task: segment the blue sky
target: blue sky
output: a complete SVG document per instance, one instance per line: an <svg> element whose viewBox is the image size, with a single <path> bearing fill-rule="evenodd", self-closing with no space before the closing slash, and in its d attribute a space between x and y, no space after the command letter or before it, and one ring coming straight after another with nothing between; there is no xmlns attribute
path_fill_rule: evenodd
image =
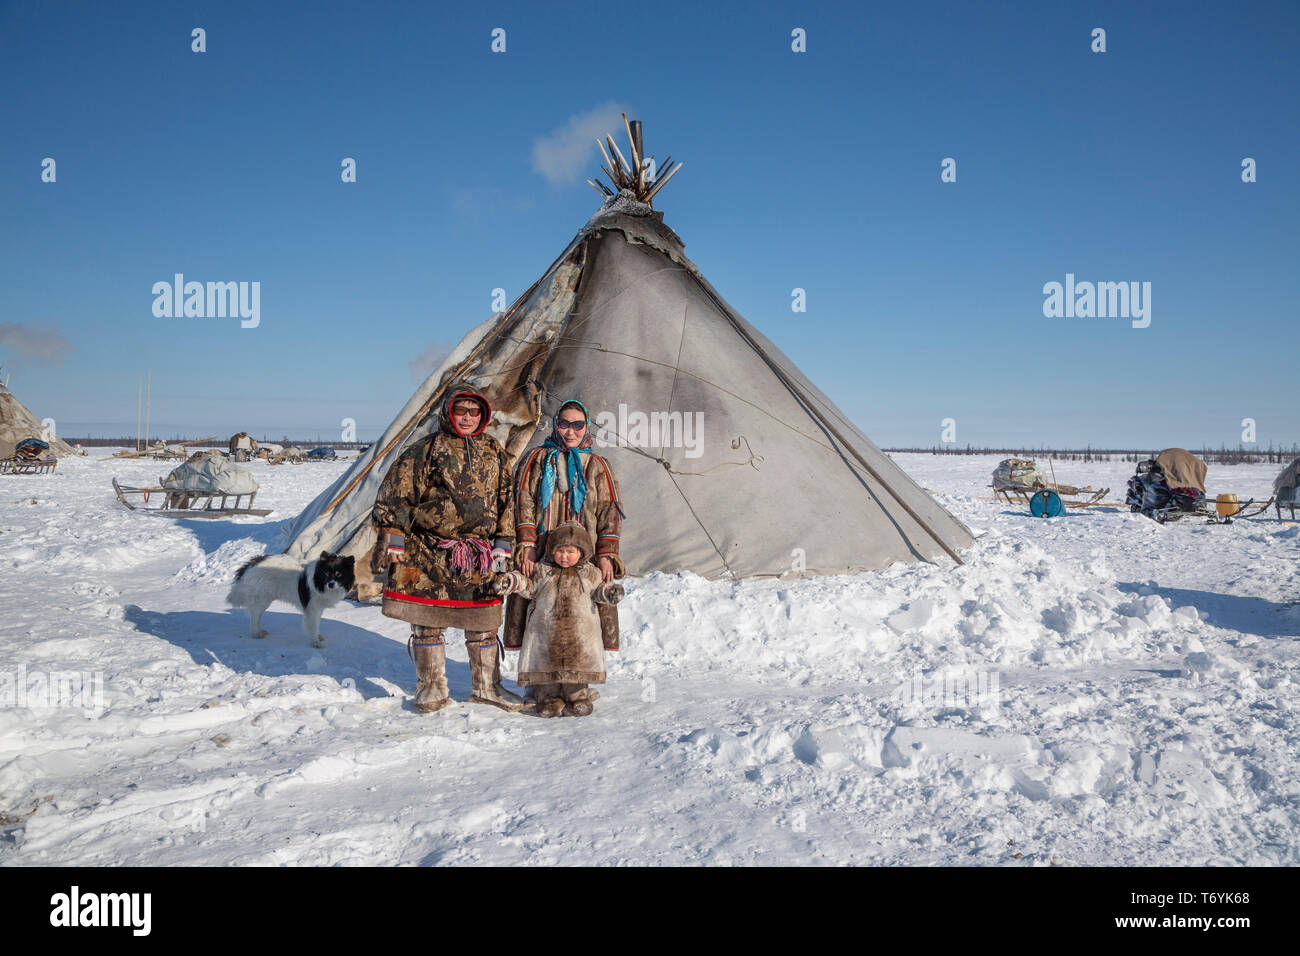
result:
<svg viewBox="0 0 1300 956"><path fill-rule="evenodd" d="M599 203L584 180L599 170L594 143L576 167L544 175L535 147L599 112L623 108L645 123L647 150L687 162L655 202L715 287L882 445L934 444L951 416L961 445L1235 445L1249 416L1263 444L1300 442L1300 389L1296 387L1300 124L1300 3L1036 3L615 5L591 4L96 3L0 2L0 280L0 357L16 394L67 434L134 431L138 375L152 374L154 432L338 435L340 419L355 418L361 438L377 436L419 383L418 358L488 317L494 287L514 297L538 277ZM155 318L151 285L180 272L190 279L260 281L261 325L241 330L238 320ZM1151 282L1151 323L1043 316L1043 283L1082 280ZM340 183L341 158L357 159L358 182ZM807 289L808 313L791 313L792 288ZM957 183L939 182L944 157L957 160ZM490 52L492 28L506 29L507 53ZM206 29L207 53L190 51L192 28ZM1242 158L1256 159L1258 182L1241 182ZM1090 52L1092 28L1106 29L1106 53ZM793 28L807 30L807 53L790 51ZM57 182L40 182L44 157L56 159Z"/></svg>

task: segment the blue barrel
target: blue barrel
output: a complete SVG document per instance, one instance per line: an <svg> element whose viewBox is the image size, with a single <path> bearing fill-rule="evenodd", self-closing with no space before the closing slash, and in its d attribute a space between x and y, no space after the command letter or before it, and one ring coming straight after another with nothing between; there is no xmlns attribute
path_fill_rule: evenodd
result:
<svg viewBox="0 0 1300 956"><path fill-rule="evenodd" d="M1030 509L1033 516L1038 517L1056 517L1063 516L1066 510L1063 501L1056 492L1044 489L1036 492L1030 499Z"/></svg>

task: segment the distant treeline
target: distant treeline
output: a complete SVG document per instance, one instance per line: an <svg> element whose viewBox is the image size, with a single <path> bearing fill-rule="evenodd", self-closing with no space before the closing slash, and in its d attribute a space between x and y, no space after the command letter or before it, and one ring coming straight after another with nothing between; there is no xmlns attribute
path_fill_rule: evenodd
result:
<svg viewBox="0 0 1300 956"><path fill-rule="evenodd" d="M1138 462L1156 457L1162 449L1146 450L1120 449L1097 449L1090 446L1080 449L1026 448L995 448L949 445L936 445L927 447L889 448L883 450L890 452L944 455L992 455L1036 459L1052 459L1070 461L1111 461ZM1209 464L1229 465L1244 463L1287 463L1300 456L1300 444L1275 448L1271 444L1266 448L1248 448L1242 445L1232 448L1222 445L1218 448L1187 449Z"/></svg>
<svg viewBox="0 0 1300 956"><path fill-rule="evenodd" d="M367 447L371 442L344 442L321 439L292 439L285 437L276 439L264 438L256 438L259 444L268 443L279 444L285 447L296 446L305 450L326 446L341 450L354 450ZM113 438L72 438L59 435L60 439L70 444L79 444L85 447L119 447L134 448L137 444L137 438L133 436ZM204 437L194 438L177 437L167 438L153 437L150 441L164 441L168 445L184 443L190 441L201 441L208 447L229 448L229 436L222 438L214 438L210 441L204 441Z"/></svg>

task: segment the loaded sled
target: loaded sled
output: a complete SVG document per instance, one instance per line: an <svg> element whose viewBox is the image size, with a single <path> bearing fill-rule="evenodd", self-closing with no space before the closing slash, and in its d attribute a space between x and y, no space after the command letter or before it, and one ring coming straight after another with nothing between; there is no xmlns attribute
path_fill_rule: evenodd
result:
<svg viewBox="0 0 1300 956"><path fill-rule="evenodd" d="M50 445L41 439L27 438L17 443L12 454L6 457L0 458L0 474L42 474L54 471L57 466L57 458L49 453Z"/></svg>
<svg viewBox="0 0 1300 956"><path fill-rule="evenodd" d="M1272 499L1260 505L1253 499L1238 501L1235 495L1222 494L1212 501L1202 489L1189 484L1172 487L1161 462L1155 458L1138 463L1136 474L1128 480L1125 502L1132 513L1140 513L1160 523L1166 523L1188 517L1201 517L1211 524L1230 524L1234 518L1251 518L1263 513L1272 503Z"/></svg>
<svg viewBox="0 0 1300 956"><path fill-rule="evenodd" d="M213 518L242 515L263 517L272 513L272 509L256 509L252 507L258 488L250 473L227 460L219 451L207 454L197 453L153 487L135 487L121 485L114 476L112 483L117 499L130 510L147 514L184 518ZM153 495L158 495L158 503L153 507L148 506Z"/></svg>
<svg viewBox="0 0 1300 956"><path fill-rule="evenodd" d="M1034 460L1010 458L1002 461L994 471L991 487L994 491L994 497L1010 504L1024 504L1037 516L1057 516L1069 508L1086 508L1103 504L1109 488L1094 490L1091 486L1077 487L1057 483L1039 470Z"/></svg>
<svg viewBox="0 0 1300 956"><path fill-rule="evenodd" d="M138 487L121 485L114 477L112 483L118 500L130 510L141 513L181 518L217 518L234 515L266 516L272 513L273 509L252 509L256 492L231 495L218 492L180 491L171 490L164 486ZM150 507L151 498L156 494L161 502ZM133 501L127 496L139 496Z"/></svg>

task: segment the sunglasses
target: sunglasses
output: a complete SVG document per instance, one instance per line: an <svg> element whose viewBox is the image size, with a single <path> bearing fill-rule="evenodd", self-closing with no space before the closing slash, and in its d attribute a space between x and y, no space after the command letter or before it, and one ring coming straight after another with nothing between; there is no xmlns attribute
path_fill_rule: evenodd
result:
<svg viewBox="0 0 1300 956"><path fill-rule="evenodd" d="M562 419L557 422L557 428L566 431L581 431L585 429L587 424L585 420L564 420Z"/></svg>
<svg viewBox="0 0 1300 956"><path fill-rule="evenodd" d="M459 416L481 417L481 409L476 406L470 406L468 407L456 407L452 409L452 415Z"/></svg>

